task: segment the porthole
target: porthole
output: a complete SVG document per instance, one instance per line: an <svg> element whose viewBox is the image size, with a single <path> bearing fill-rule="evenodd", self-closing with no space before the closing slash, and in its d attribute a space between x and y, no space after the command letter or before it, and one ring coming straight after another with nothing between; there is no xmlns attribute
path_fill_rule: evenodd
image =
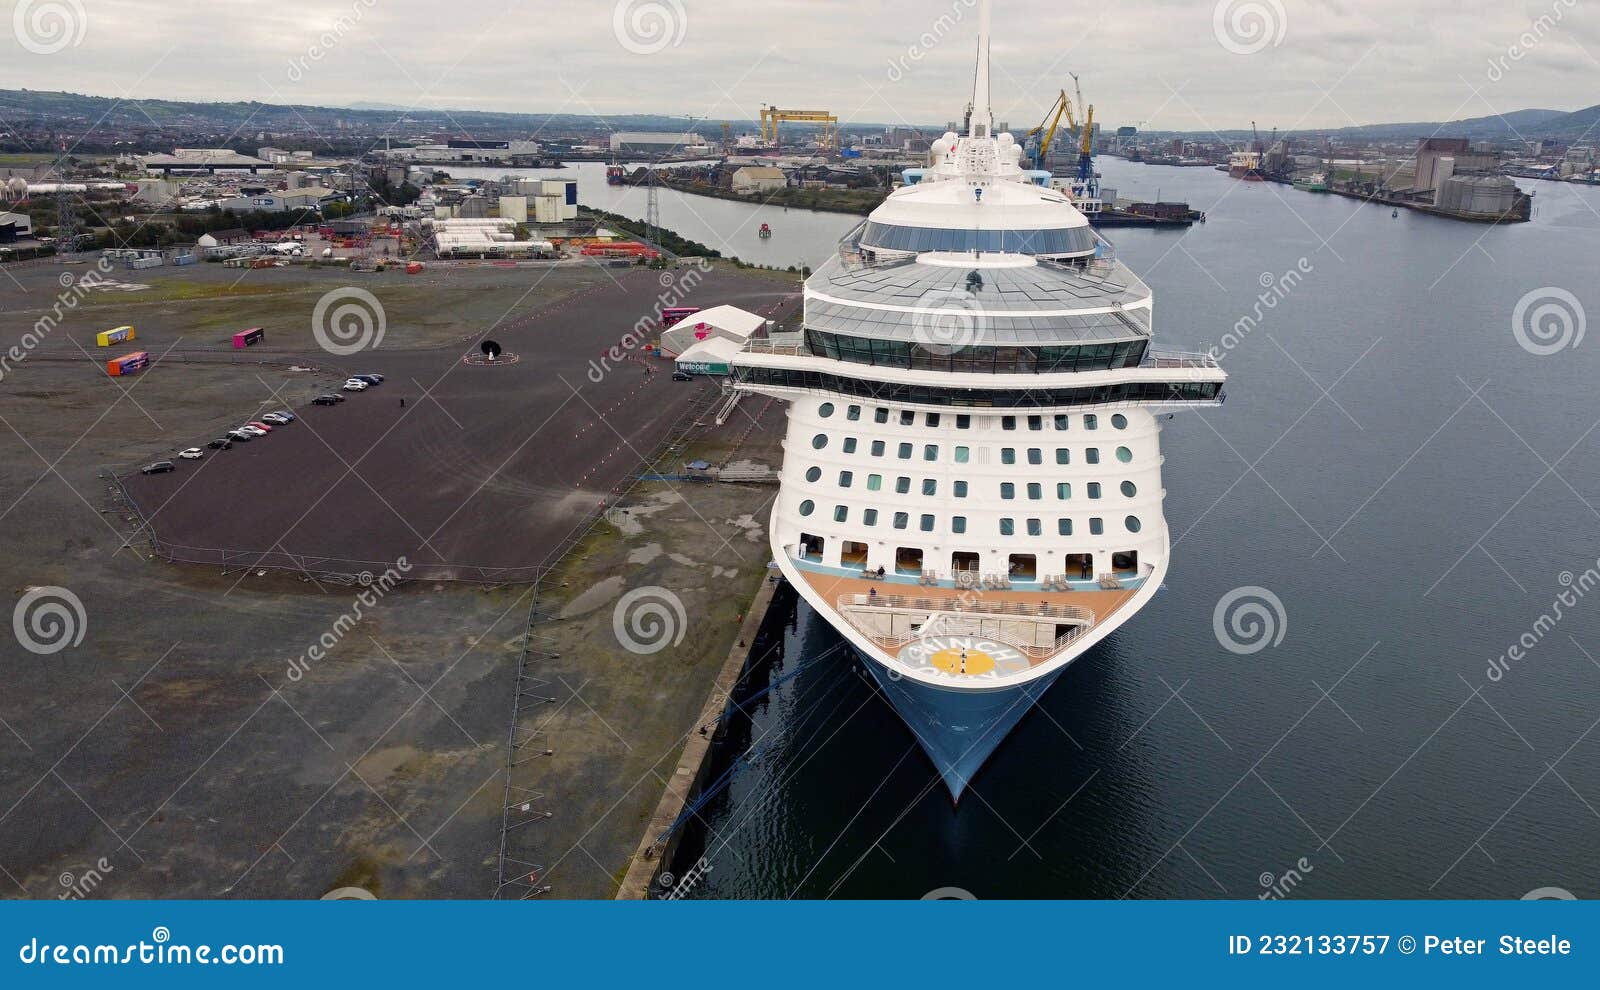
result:
<svg viewBox="0 0 1600 990"><path fill-rule="evenodd" d="M1128 422L1124 414L1114 414L1111 418L1111 422L1114 428L1118 430L1123 430L1127 428Z"/></svg>
<svg viewBox="0 0 1600 990"><path fill-rule="evenodd" d="M1142 526L1141 522L1138 517L1130 515L1125 520L1125 525L1129 533L1137 533L1141 530Z"/></svg>
<svg viewBox="0 0 1600 990"><path fill-rule="evenodd" d="M815 506L813 501L808 499L801 502L799 506L799 513L803 516L808 516L813 513Z"/></svg>
<svg viewBox="0 0 1600 990"><path fill-rule="evenodd" d="M825 448L828 442L828 435L820 433L814 436L812 443L814 448L819 450Z"/></svg>
<svg viewBox="0 0 1600 990"><path fill-rule="evenodd" d="M834 405L830 402L823 402L818 409L818 415L822 418L827 418L831 417L835 410Z"/></svg>
<svg viewBox="0 0 1600 990"><path fill-rule="evenodd" d="M1131 498L1135 497L1137 493L1137 489L1133 482L1125 480L1120 485L1121 493L1126 497Z"/></svg>
<svg viewBox="0 0 1600 990"><path fill-rule="evenodd" d="M1129 447L1119 446L1116 451L1117 460L1123 463L1129 463L1132 459L1132 453Z"/></svg>
<svg viewBox="0 0 1600 990"><path fill-rule="evenodd" d="M820 479L821 471L820 467L812 466L806 471L805 478L807 482L816 482Z"/></svg>

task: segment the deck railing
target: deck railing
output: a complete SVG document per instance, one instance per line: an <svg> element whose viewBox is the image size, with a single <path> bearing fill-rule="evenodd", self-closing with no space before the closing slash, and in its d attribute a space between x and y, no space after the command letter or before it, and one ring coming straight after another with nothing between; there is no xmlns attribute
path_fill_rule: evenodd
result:
<svg viewBox="0 0 1600 990"><path fill-rule="evenodd" d="M837 604L840 609L866 607L905 610L1013 616L1034 619L1062 619L1092 625L1095 620L1093 611L1077 606L1046 603L1034 604L958 596L954 597L849 594L838 597Z"/></svg>

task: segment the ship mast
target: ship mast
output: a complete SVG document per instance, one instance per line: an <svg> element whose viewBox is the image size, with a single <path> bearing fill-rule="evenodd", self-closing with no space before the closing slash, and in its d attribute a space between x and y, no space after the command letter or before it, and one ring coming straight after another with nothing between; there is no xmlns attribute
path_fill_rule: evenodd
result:
<svg viewBox="0 0 1600 990"><path fill-rule="evenodd" d="M982 138L992 137L993 115L990 103L990 39L991 5L990 0L980 0L979 13L979 38L976 71L972 104L973 110L969 124L969 137Z"/></svg>

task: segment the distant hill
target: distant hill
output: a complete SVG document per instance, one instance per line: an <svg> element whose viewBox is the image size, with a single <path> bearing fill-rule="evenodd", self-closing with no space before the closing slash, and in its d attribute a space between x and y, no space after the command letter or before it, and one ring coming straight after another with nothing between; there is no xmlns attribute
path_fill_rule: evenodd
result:
<svg viewBox="0 0 1600 990"><path fill-rule="evenodd" d="M1343 141L1394 141L1433 136L1464 137L1475 140L1514 141L1523 138L1552 138L1569 142L1582 138L1600 143L1600 105L1573 112L1545 109L1525 109L1494 115L1440 122L1408 122L1364 125L1330 129L1303 129L1292 133L1299 137L1324 135ZM1242 140L1250 137L1250 130L1236 129L1214 132L1225 139ZM1196 137L1213 136L1213 132L1171 132ZM1261 129L1264 138L1270 128Z"/></svg>

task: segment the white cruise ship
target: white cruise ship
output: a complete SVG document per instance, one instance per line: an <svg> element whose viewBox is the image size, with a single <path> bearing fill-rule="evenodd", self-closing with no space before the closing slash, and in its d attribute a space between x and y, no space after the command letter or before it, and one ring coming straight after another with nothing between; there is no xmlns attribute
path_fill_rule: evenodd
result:
<svg viewBox="0 0 1600 990"><path fill-rule="evenodd" d="M889 197L805 283L803 332L788 340L753 341L730 362L733 388L781 398L789 410L781 488L770 519L772 553L786 578L854 647L958 799L991 752L1070 663L1135 615L1158 591L1168 566L1169 536L1164 518L1160 416L1169 409L1220 404L1225 373L1204 354L1161 353L1152 346L1153 302L1150 290L1113 256L1066 194L1048 187L1048 174L1022 170L1019 145L1009 133L994 134L988 91L988 3L984 1L969 133L947 133L933 145L929 166Z"/></svg>

